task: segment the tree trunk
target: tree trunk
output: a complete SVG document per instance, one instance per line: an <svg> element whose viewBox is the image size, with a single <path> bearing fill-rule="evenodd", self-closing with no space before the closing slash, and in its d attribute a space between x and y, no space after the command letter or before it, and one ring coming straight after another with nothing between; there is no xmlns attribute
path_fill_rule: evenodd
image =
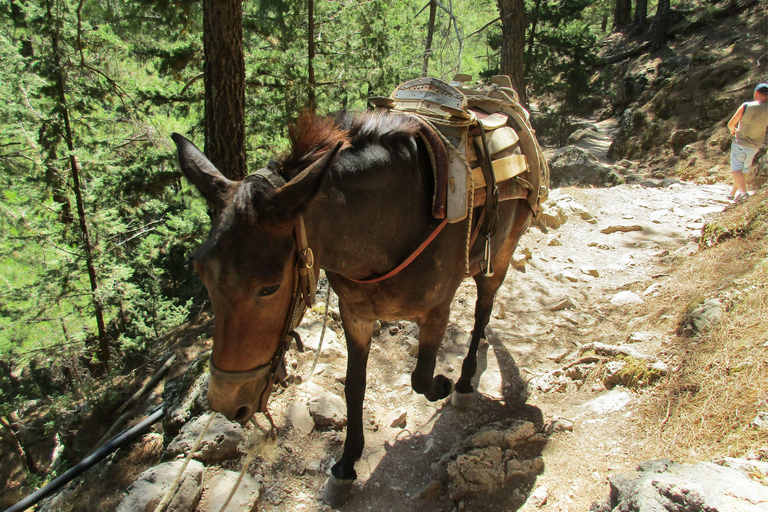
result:
<svg viewBox="0 0 768 512"><path fill-rule="evenodd" d="M428 30L423 61L422 72L423 77L428 77L428 65L429 59L432 53L432 44L433 40L437 7L437 0L430 0L429 5L430 9L428 25Z"/></svg>
<svg viewBox="0 0 768 512"><path fill-rule="evenodd" d="M21 440L18 425L18 419L15 413L12 412L6 416L0 416L0 424L10 432L11 438L20 457L24 463L29 473L35 475L40 475L41 473L34 459Z"/></svg>
<svg viewBox="0 0 768 512"><path fill-rule="evenodd" d="M308 91L307 108L313 112L316 110L316 95L315 91L316 85L313 65L315 56L314 26L314 0L308 0Z"/></svg>
<svg viewBox="0 0 768 512"><path fill-rule="evenodd" d="M655 18L651 28L651 46L650 51L653 52L660 50L665 46L667 38L667 24L670 8L670 0L659 0Z"/></svg>
<svg viewBox="0 0 768 512"><path fill-rule="evenodd" d="M614 14L614 30L621 31L628 27L632 22L631 12L632 0L616 0Z"/></svg>
<svg viewBox="0 0 768 512"><path fill-rule="evenodd" d="M203 0L204 58L205 104L205 154L220 172L230 179L241 180L246 176L246 161L244 127L245 81L245 68L242 41L242 0Z"/></svg>
<svg viewBox="0 0 768 512"><path fill-rule="evenodd" d="M647 14L647 4L648 0L636 0L635 3L634 28L634 33L639 34L643 32L646 26Z"/></svg>
<svg viewBox="0 0 768 512"><path fill-rule="evenodd" d="M69 154L69 165L72 179L81 238L90 283L98 334L98 359L104 370L108 370L110 357L109 348L109 341L106 330L103 312L103 306L99 297L98 284L93 251L82 192L79 169L75 155L74 136L72 130L68 106L65 91L65 77L60 57L59 38L57 23L53 16L51 3L48 3L48 15L51 22L51 45L56 91L59 114L64 125L64 136Z"/></svg>
<svg viewBox="0 0 768 512"><path fill-rule="evenodd" d="M502 24L502 39L500 73L509 76L523 106L528 108L528 101L525 88L524 71L525 31L526 25L524 0L497 0Z"/></svg>

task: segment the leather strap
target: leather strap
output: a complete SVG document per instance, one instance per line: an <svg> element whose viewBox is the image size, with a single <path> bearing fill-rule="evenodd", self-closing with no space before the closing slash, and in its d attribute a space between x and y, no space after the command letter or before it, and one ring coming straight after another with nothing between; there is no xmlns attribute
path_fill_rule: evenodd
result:
<svg viewBox="0 0 768 512"><path fill-rule="evenodd" d="M423 243L407 258L403 262L388 273L378 277L359 280L351 278L345 276L345 278L351 281L364 284L375 283L388 279L399 273L417 258L436 237L442 230L448 222L448 219L444 219Z"/></svg>

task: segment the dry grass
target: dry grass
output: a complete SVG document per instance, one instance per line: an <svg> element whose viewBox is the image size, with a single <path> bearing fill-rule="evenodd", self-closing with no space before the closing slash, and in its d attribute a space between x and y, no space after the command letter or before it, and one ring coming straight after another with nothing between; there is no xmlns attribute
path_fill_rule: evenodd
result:
<svg viewBox="0 0 768 512"><path fill-rule="evenodd" d="M704 250L680 266L665 287L665 292L648 307L657 312L657 320L664 318L671 323L678 312L683 312L692 305L717 295L725 304L725 312L721 323L705 334L694 338L675 338L668 352L673 360L671 376L657 388L657 397L646 411L651 427L648 432L656 438L660 456L669 457L682 461L703 460L726 456L744 456L747 452L768 450L768 433L752 424L758 412L768 410L768 265L766 243L766 218L760 212L766 208L765 196L730 211L716 220L725 228L746 238L730 238L726 242Z"/></svg>

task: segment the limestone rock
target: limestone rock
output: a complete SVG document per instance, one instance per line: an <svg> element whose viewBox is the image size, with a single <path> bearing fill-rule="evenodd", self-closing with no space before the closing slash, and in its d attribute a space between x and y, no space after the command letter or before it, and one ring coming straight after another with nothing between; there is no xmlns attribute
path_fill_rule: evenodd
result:
<svg viewBox="0 0 768 512"><path fill-rule="evenodd" d="M697 130L689 128L690 129L685 129L675 130L671 135L667 143L673 150L678 155L685 146L694 142L698 139L699 133Z"/></svg>
<svg viewBox="0 0 768 512"><path fill-rule="evenodd" d="M590 185L603 186L607 182L617 183L617 177L613 172L612 168L602 164L589 151L573 146L567 147L557 150L549 162L551 184L553 188L559 188L571 185Z"/></svg>
<svg viewBox="0 0 768 512"><path fill-rule="evenodd" d="M285 426L292 428L304 435L308 435L313 429L315 424L306 405L301 402L291 402L286 409L284 421L285 421Z"/></svg>
<svg viewBox="0 0 768 512"><path fill-rule="evenodd" d="M235 485L239 476L239 472L229 471L222 471L207 480L205 497L196 512L219 512ZM260 484L256 479L248 474L245 474L229 503L223 512L255 511L260 493Z"/></svg>
<svg viewBox="0 0 768 512"><path fill-rule="evenodd" d="M631 291L623 291L616 294L611 298L610 303L616 306L622 306L642 303L643 299L637 294Z"/></svg>
<svg viewBox="0 0 768 512"><path fill-rule="evenodd" d="M768 487L750 478L745 471L702 461L695 465L680 464L666 460L644 462L639 465L636 471L614 475L609 478L611 489L609 498L604 503L594 503L590 510L594 512L616 512L628 510L663 512L667 511L694 510L756 512L768 509Z"/></svg>
<svg viewBox="0 0 768 512"><path fill-rule="evenodd" d="M621 225L618 224L614 225L610 225L604 228L599 231L604 234L609 234L617 232L624 232L643 231L643 227L640 225Z"/></svg>
<svg viewBox="0 0 768 512"><path fill-rule="evenodd" d="M164 463L146 470L129 488L126 496L118 507L116 512L153 512L171 486L180 471L183 464L182 459L171 462ZM191 512L196 509L203 489L202 482L205 469L202 463L191 459L186 468L178 490L171 501L167 510L175 512Z"/></svg>
<svg viewBox="0 0 768 512"><path fill-rule="evenodd" d="M723 305L719 298L712 298L707 300L702 304L688 309L681 322L678 328L678 335L685 336L698 335L710 329L721 321L723 310Z"/></svg>
<svg viewBox="0 0 768 512"><path fill-rule="evenodd" d="M521 420L507 420L483 426L478 432L459 442L432 467L437 479L448 492L449 498L455 501L470 496L494 491L500 489L508 482L514 479L530 481L544 470L544 464L540 455L547 438L537 433L533 423Z"/></svg>
<svg viewBox="0 0 768 512"><path fill-rule="evenodd" d="M394 416L390 423L390 427L395 428L404 428L407 424L407 410L399 410Z"/></svg>
<svg viewBox="0 0 768 512"><path fill-rule="evenodd" d="M312 398L309 402L309 411L317 427L321 427L341 428L347 423L346 410L346 405L343 399L334 393L328 392L324 392Z"/></svg>
<svg viewBox="0 0 768 512"><path fill-rule="evenodd" d="M246 435L242 427L238 424L230 421L220 415L216 414L193 456L195 459L207 464L235 458L240 455L239 445L246 440ZM166 451L166 456L172 457L182 454L187 454L192 448L209 419L213 413L209 412L187 423L169 445Z"/></svg>
<svg viewBox="0 0 768 512"><path fill-rule="evenodd" d="M577 302L572 298L567 296L563 296L551 305L549 307L550 311L560 311L568 309L575 309L579 307Z"/></svg>

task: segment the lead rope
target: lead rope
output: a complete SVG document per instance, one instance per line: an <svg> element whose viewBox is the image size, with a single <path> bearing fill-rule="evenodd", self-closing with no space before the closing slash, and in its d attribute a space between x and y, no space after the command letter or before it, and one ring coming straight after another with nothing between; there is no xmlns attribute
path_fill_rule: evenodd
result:
<svg viewBox="0 0 768 512"><path fill-rule="evenodd" d="M249 440L250 445L243 466L233 487L224 503L219 510L219 512L224 512L227 507L230 503L241 483L250 464L256 455L263 447L266 441L267 437L258 438L259 432L256 427L261 428L253 416L250 421L253 425L254 429ZM268 412L264 414L269 418L271 428L269 437L272 438L275 431L275 426L270 414Z"/></svg>
<svg viewBox="0 0 768 512"><path fill-rule="evenodd" d="M319 356L321 352L322 347L326 330L328 315L330 304L331 293L330 284L326 277L327 284L326 289L326 296L325 309L323 317L323 324L320 337L318 344L318 348L310 371L307 377L306 381L310 380L314 374L314 371L318 362Z"/></svg>

